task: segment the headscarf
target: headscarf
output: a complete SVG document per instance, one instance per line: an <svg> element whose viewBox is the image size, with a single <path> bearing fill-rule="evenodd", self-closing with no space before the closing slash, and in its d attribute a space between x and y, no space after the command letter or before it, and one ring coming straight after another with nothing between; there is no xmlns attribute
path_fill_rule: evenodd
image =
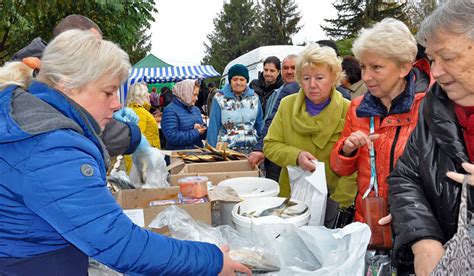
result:
<svg viewBox="0 0 474 276"><path fill-rule="evenodd" d="M197 80L184 80L175 84L175 85L172 90L173 90L173 94L177 97L183 102L189 106L190 106L194 105L192 101L193 101L193 93L196 81Z"/></svg>

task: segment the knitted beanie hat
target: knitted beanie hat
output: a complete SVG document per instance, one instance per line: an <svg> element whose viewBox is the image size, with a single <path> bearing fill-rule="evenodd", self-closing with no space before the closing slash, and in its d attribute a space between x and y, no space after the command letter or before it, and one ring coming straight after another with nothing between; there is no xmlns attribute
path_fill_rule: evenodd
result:
<svg viewBox="0 0 474 276"><path fill-rule="evenodd" d="M229 69L228 74L228 81L230 82L233 77L236 76L240 76L244 77L249 83L249 72L245 65L239 64L235 64Z"/></svg>

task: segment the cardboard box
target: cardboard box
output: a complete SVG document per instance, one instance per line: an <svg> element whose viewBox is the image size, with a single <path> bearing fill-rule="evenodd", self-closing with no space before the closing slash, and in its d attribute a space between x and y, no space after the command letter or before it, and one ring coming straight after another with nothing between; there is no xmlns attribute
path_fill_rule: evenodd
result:
<svg viewBox="0 0 474 276"><path fill-rule="evenodd" d="M149 204L150 202L156 200L170 199L179 192L179 187L175 186L168 188L146 189L139 189L123 190L113 194L119 204L124 210L124 211L135 223L139 225L142 219L144 223L145 229L149 225L156 216L159 213L171 205L154 206L150 208ZM201 221L210 225L212 221L211 218L211 202L204 202L206 203L182 204L178 204L176 205L186 211L193 219ZM160 229L150 229L153 231L162 234L168 234L168 227Z"/></svg>
<svg viewBox="0 0 474 276"><path fill-rule="evenodd" d="M214 186L215 185L224 180L231 178L252 176L257 177L260 175L258 168L252 168L247 160L236 160L234 161L211 162L195 163L176 163L170 166L171 175L169 181L170 185L177 185L177 181L181 178L189 176L207 176Z"/></svg>

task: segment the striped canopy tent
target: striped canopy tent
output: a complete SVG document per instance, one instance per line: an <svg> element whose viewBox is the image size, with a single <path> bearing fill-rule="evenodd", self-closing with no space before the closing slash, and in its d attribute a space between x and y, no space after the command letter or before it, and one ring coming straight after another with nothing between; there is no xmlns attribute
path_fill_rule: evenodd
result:
<svg viewBox="0 0 474 276"><path fill-rule="evenodd" d="M130 86L136 83L142 82L151 83L157 83L176 82L187 79L202 79L219 76L221 75L210 65L197 65L193 66L173 66L165 67L143 68L134 68L130 69L128 80L122 85L120 93L120 99L122 103L125 103L126 97Z"/></svg>

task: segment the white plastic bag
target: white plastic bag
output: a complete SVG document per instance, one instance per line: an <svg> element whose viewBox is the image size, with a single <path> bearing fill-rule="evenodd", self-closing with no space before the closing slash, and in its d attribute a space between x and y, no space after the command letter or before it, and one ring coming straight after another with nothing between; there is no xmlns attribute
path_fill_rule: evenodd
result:
<svg viewBox="0 0 474 276"><path fill-rule="evenodd" d="M167 180L168 172L165 160L164 154L158 149L151 147L146 148L137 152L132 155L133 162L132 167L130 173L130 180L133 185L137 188L165 188L170 186Z"/></svg>
<svg viewBox="0 0 474 276"><path fill-rule="evenodd" d="M280 224L272 225L268 224L260 225L255 225L253 236L255 239L254 243L274 250L278 256L282 265L280 272L271 275L342 275L363 275L365 266L365 254L370 238L370 228L365 224L356 222L348 225L341 229L329 229L323 226L304 226L297 228L290 224Z"/></svg>
<svg viewBox="0 0 474 276"><path fill-rule="evenodd" d="M298 229L298 234L323 266L318 270L306 273L297 273L303 275L363 275L365 267L365 255L371 234L370 229L367 224L354 222L341 229L328 229L322 226L304 226Z"/></svg>
<svg viewBox="0 0 474 276"><path fill-rule="evenodd" d="M291 166L287 166L291 189L291 198L304 202L309 208L311 216L308 225L320 226L324 224L326 208L327 196L327 192L328 194L325 172L325 165L323 162L313 161L316 167L315 171L313 172L306 171L299 167Z"/></svg>

